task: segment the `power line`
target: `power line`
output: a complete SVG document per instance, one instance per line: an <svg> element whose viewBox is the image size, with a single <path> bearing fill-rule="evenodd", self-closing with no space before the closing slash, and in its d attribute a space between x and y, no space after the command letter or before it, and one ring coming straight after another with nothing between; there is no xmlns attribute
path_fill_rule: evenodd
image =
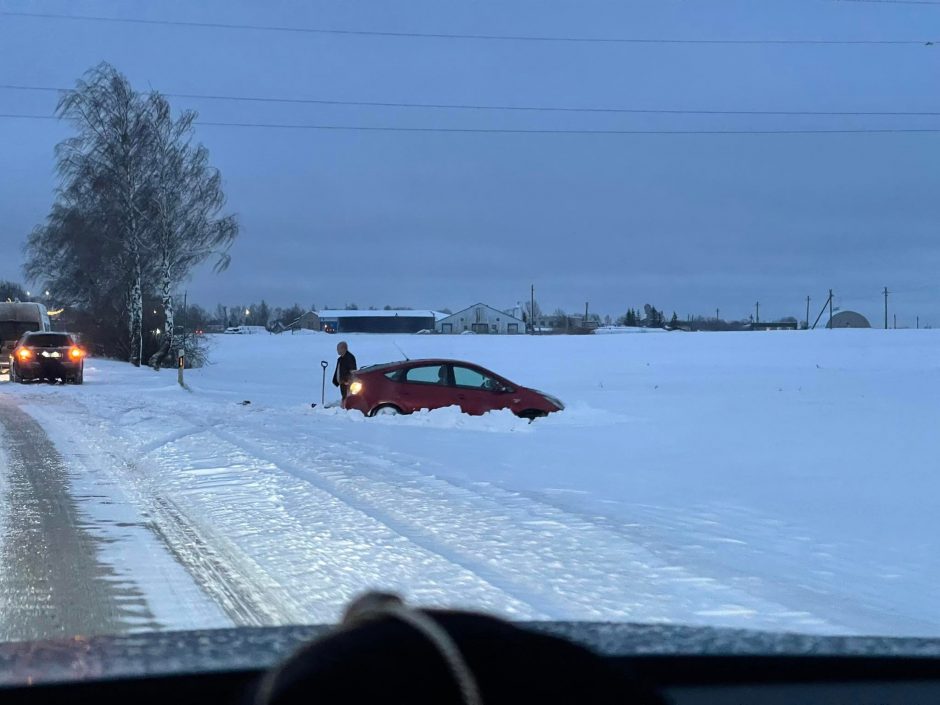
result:
<svg viewBox="0 0 940 705"><path fill-rule="evenodd" d="M334 124L302 124L247 122L197 121L193 124L202 126L302 130L425 133L527 134L569 135L778 135L863 134L940 134L940 128L910 129L904 128L815 129L721 130L620 130L570 129L490 128L409 127L391 126L365 126ZM0 118L34 120L58 120L55 116L45 115L0 113Z"/></svg>
<svg viewBox="0 0 940 705"><path fill-rule="evenodd" d="M347 35L400 38L446 39L467 40L617 44L748 45L840 45L844 46L861 45L911 45L932 46L936 40L843 40L821 39L708 39L596 37L537 35L518 35L387 31L265 25L130 18L9 11L3 10L0 15L4 16L75 21L170 26L210 29L245 30L305 34Z"/></svg>
<svg viewBox="0 0 940 705"><path fill-rule="evenodd" d="M872 4L892 4L915 5L927 5L940 6L940 2L933 0L835 0L841 2L867 3Z"/></svg>
<svg viewBox="0 0 940 705"><path fill-rule="evenodd" d="M787 116L940 116L940 111L836 111L687 109L630 108L592 107L493 105L460 103L437 103L374 101L359 101L328 99L245 96L187 93L161 93L167 97L188 99L242 102L293 104L339 105L343 106L473 110L583 113L705 115L752 115ZM0 89L43 92L63 92L71 89L64 88L11 84L0 84Z"/></svg>

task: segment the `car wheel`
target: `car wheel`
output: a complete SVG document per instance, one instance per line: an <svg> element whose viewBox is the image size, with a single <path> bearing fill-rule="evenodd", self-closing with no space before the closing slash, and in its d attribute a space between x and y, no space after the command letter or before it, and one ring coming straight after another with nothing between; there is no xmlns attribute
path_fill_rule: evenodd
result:
<svg viewBox="0 0 940 705"><path fill-rule="evenodd" d="M83 384L83 368L81 368L75 376L71 380L73 384L79 385Z"/></svg>
<svg viewBox="0 0 940 705"><path fill-rule="evenodd" d="M389 415L399 415L403 412L397 407L390 404L385 404L377 407L371 412L370 416Z"/></svg>
<svg viewBox="0 0 940 705"><path fill-rule="evenodd" d="M545 417L548 415L545 411L530 409L518 413L517 415L521 418L527 419L531 421L537 418Z"/></svg>

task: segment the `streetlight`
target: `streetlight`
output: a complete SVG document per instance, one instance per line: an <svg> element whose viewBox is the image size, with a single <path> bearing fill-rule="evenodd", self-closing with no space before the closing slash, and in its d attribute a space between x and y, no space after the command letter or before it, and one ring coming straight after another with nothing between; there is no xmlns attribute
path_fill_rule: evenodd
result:
<svg viewBox="0 0 940 705"><path fill-rule="evenodd" d="M45 296L48 297L50 296L50 293L47 289L45 292Z"/></svg>
<svg viewBox="0 0 940 705"><path fill-rule="evenodd" d="M155 329L155 334L159 336L161 333L161 332L160 328L156 328L158 329Z"/></svg>

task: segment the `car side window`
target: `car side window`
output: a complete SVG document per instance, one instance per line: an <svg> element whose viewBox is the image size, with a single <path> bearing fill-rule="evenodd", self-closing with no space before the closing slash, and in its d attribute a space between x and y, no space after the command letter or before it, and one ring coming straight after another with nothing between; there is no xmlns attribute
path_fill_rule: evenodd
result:
<svg viewBox="0 0 940 705"><path fill-rule="evenodd" d="M448 385L447 365L434 365L432 366L421 366L408 369L405 374L404 380L408 382L417 383L441 385Z"/></svg>
<svg viewBox="0 0 940 705"><path fill-rule="evenodd" d="M502 387L495 379L475 370L465 367L453 366L455 382L458 387L481 389L492 391L496 391Z"/></svg>
<svg viewBox="0 0 940 705"><path fill-rule="evenodd" d="M396 382L401 381L402 377L403 370L399 369L385 373L385 377L391 380Z"/></svg>

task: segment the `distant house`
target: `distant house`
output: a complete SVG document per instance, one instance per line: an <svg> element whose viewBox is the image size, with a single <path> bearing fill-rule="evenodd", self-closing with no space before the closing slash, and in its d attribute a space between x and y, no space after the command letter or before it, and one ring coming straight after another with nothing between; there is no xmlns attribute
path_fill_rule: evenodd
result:
<svg viewBox="0 0 940 705"><path fill-rule="evenodd" d="M288 326L294 329L319 330L321 329L319 314L315 311L307 311Z"/></svg>
<svg viewBox="0 0 940 705"><path fill-rule="evenodd" d="M465 309L450 315L437 321L436 326L437 332L444 334L457 334L468 332L483 334L515 334L526 333L526 324L522 319L515 316L482 303L478 303Z"/></svg>
<svg viewBox="0 0 940 705"><path fill-rule="evenodd" d="M435 311L425 310L322 310L317 313L320 330L337 333L415 333L422 330L434 331L436 316Z"/></svg>
<svg viewBox="0 0 940 705"><path fill-rule="evenodd" d="M869 321L862 315L853 311L841 311L832 316L826 327L834 329L839 328L871 328Z"/></svg>
<svg viewBox="0 0 940 705"><path fill-rule="evenodd" d="M547 332L559 334L588 334L597 329L601 324L599 317L593 316L587 318L582 314L555 314L540 317L537 322L540 332Z"/></svg>
<svg viewBox="0 0 940 705"><path fill-rule="evenodd" d="M287 331L309 330L316 331L321 330L318 313L315 311L307 311L292 321L278 320L273 323L269 326L269 330L274 333L279 333Z"/></svg>

